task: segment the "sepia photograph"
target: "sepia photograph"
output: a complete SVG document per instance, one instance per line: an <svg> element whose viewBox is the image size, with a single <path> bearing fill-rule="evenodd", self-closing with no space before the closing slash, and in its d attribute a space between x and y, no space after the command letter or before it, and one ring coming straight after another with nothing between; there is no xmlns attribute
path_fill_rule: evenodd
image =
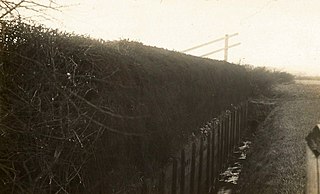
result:
<svg viewBox="0 0 320 194"><path fill-rule="evenodd" d="M320 0L77 0L0 0L0 194L320 194Z"/></svg>

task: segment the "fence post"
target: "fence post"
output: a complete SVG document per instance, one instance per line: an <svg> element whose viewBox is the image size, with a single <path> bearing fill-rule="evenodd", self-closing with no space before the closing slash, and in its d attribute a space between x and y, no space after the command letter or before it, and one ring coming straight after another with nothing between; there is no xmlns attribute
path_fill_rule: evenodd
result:
<svg viewBox="0 0 320 194"><path fill-rule="evenodd" d="M198 192L198 194L202 194L207 192L206 188L207 178L208 170L207 170L208 152L208 138L209 137L206 136L202 137L203 146L202 147L202 171L201 182L199 183L200 187L200 192Z"/></svg>
<svg viewBox="0 0 320 194"><path fill-rule="evenodd" d="M199 157L200 155L199 164L199 169L198 178L198 182L197 193L200 194L201 189L201 185L202 179L201 181L202 175L203 170L202 172L203 160L203 140L204 139L200 138L200 146Z"/></svg>
<svg viewBox="0 0 320 194"><path fill-rule="evenodd" d="M198 138L196 142L196 155L195 170L195 174L194 183L195 181L194 188L194 192L192 193L197 193L198 189L200 182L199 184L200 168L201 170L200 165L201 165L200 161L201 153L201 138Z"/></svg>
<svg viewBox="0 0 320 194"><path fill-rule="evenodd" d="M192 144L192 153L191 166L191 170L190 185L190 193L194 193L195 181L195 177L196 161L196 144L194 141Z"/></svg>
<svg viewBox="0 0 320 194"><path fill-rule="evenodd" d="M233 110L231 110L230 113L231 117L230 115L230 125L231 133L230 137L231 143L231 155L233 153L234 145L234 137L233 122Z"/></svg>
<svg viewBox="0 0 320 194"><path fill-rule="evenodd" d="M235 125L236 127L235 122L236 112L234 108L232 111L232 129L233 133L232 137L233 145L233 149L237 146L236 143L236 130L234 129L236 129Z"/></svg>
<svg viewBox="0 0 320 194"><path fill-rule="evenodd" d="M151 179L145 179L144 181L143 188L144 189L142 189L144 194L150 194L152 189Z"/></svg>
<svg viewBox="0 0 320 194"><path fill-rule="evenodd" d="M159 178L160 178L159 184L158 191L160 194L165 194L165 178L166 180L165 174L165 170L166 170L165 168L161 170Z"/></svg>
<svg viewBox="0 0 320 194"><path fill-rule="evenodd" d="M235 141L238 146L239 143L239 129L238 131L239 127L239 111L238 107L236 107L235 114L235 127L236 137Z"/></svg>
<svg viewBox="0 0 320 194"><path fill-rule="evenodd" d="M242 111L241 108L242 110L241 106L238 106L238 143L240 143L242 134L241 129L241 124L242 124L241 120L242 114L241 116Z"/></svg>
<svg viewBox="0 0 320 194"><path fill-rule="evenodd" d="M314 155L308 146L306 146L306 152L307 170L306 168L307 173L306 192L306 194L319 194L320 192L319 186L320 182L319 177L320 167L320 163L319 158Z"/></svg>
<svg viewBox="0 0 320 194"><path fill-rule="evenodd" d="M245 104L245 113L244 111L245 117L244 126L245 130L247 130L248 118L248 101L246 101Z"/></svg>
<svg viewBox="0 0 320 194"><path fill-rule="evenodd" d="M248 126L248 110L249 112L248 108L249 110L248 106L249 108L248 101L246 101L245 110L245 127L247 130Z"/></svg>
<svg viewBox="0 0 320 194"><path fill-rule="evenodd" d="M306 150L306 157L307 169L306 167L307 175L307 179L305 191L306 194L312 194L316 193L319 194L320 192L320 161L319 157L320 153L320 124L317 124L308 135L306 138L307 143Z"/></svg>
<svg viewBox="0 0 320 194"><path fill-rule="evenodd" d="M181 194L186 193L184 192L185 184L185 151L183 148L181 151L181 171L180 186L180 190Z"/></svg>
<svg viewBox="0 0 320 194"><path fill-rule="evenodd" d="M229 42L228 44L229 39L229 35L227 33L225 36L225 41L224 56L224 61L228 61L228 52L229 44L228 46Z"/></svg>
<svg viewBox="0 0 320 194"><path fill-rule="evenodd" d="M205 191L208 192L211 187L211 179L212 173L211 169L212 165L211 166L212 162L212 150L211 152L212 146L211 147L212 143L212 132L209 132L207 138L208 138L207 149L207 165L206 170L207 174L206 179L206 186Z"/></svg>
<svg viewBox="0 0 320 194"><path fill-rule="evenodd" d="M212 177L211 181L214 189L214 186L217 175L219 163L218 161L219 159L219 145L218 147L219 138L218 133L219 135L219 124L220 123L216 122L214 124L213 136L212 141Z"/></svg>
<svg viewBox="0 0 320 194"><path fill-rule="evenodd" d="M212 137L211 144L211 164L210 162L211 168L211 174L210 185L211 183L210 187L212 188L214 184L214 180L215 174L214 175L215 162L216 158L215 157L215 136L216 132L215 123L213 126L212 134L211 132Z"/></svg>
<svg viewBox="0 0 320 194"><path fill-rule="evenodd" d="M177 188L178 180L177 182L178 172L178 164L177 159L174 159L173 162L173 173L172 188L172 194L177 194Z"/></svg>
<svg viewBox="0 0 320 194"><path fill-rule="evenodd" d="M244 123L245 117L245 108L244 103L241 103L241 125L242 137L245 133L244 128L245 121Z"/></svg>
<svg viewBox="0 0 320 194"><path fill-rule="evenodd" d="M229 147L228 145L229 152L228 157L230 157L232 153L232 149L233 151L232 146L232 125L231 121L232 117L231 111L229 112L228 113L228 129L229 133L228 137Z"/></svg>
<svg viewBox="0 0 320 194"><path fill-rule="evenodd" d="M222 167L223 163L223 117L221 116L220 115L219 131L219 145L218 143L219 147L219 171L220 173L220 169L224 168Z"/></svg>
<svg viewBox="0 0 320 194"><path fill-rule="evenodd" d="M219 171L222 169L224 164L223 165L224 161L224 140L225 132L224 128L225 124L224 116L222 116L221 119L221 162L220 160L221 164L220 164L221 166Z"/></svg>
<svg viewBox="0 0 320 194"><path fill-rule="evenodd" d="M161 186L161 192L164 194L171 194L172 192L173 173L173 161L171 160L169 164L165 167L162 173Z"/></svg>
<svg viewBox="0 0 320 194"><path fill-rule="evenodd" d="M229 128L229 116L228 112L226 112L225 123L226 126L225 127L226 134L225 135L226 144L225 151L226 155L225 153L225 163L229 162L228 161L229 153L229 131L230 133Z"/></svg>
<svg viewBox="0 0 320 194"><path fill-rule="evenodd" d="M234 115L234 132L235 134L234 141L237 147L239 143L238 140L238 135L237 126L238 118L237 120L238 116L238 111L236 107L235 106Z"/></svg>
<svg viewBox="0 0 320 194"><path fill-rule="evenodd" d="M220 157L220 161L219 174L220 172L223 167L223 157L224 141L224 129L223 131L224 126L224 122L223 118L224 120L223 116L221 116L221 120L220 131L221 136L220 139L221 137L220 141L221 139L220 146L220 153L221 151L220 155L221 159Z"/></svg>
<svg viewBox="0 0 320 194"><path fill-rule="evenodd" d="M227 139L227 115L225 112L223 122L224 123L223 126L224 126L223 129L223 143L224 141L223 146L223 169L221 170L224 170L225 166L226 168L227 158L227 152L228 154L227 146L227 142L228 144Z"/></svg>
<svg viewBox="0 0 320 194"><path fill-rule="evenodd" d="M181 161L183 169L182 167L183 172L181 175L181 181L183 188L181 188L181 193L186 193L186 194L190 193L190 188L191 168L192 149L192 145L188 144L190 145L186 145L183 152L183 156L182 154L184 160Z"/></svg>

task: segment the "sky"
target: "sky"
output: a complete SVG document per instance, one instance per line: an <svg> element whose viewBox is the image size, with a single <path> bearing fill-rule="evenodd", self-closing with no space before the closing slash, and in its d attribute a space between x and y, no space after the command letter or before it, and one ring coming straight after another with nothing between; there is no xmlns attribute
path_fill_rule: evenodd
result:
<svg viewBox="0 0 320 194"><path fill-rule="evenodd" d="M256 66L266 66L301 75L320 75L320 0L314 0L184 0L68 0L69 7L63 8L61 12L47 13L52 15L57 19L50 21L45 21L46 25L79 34L86 34L92 37L107 40L114 40L127 39L141 42L146 45L150 45L177 51L181 51L200 44L222 37L226 34L240 33L229 39L229 44L242 43L238 46L229 49L229 62L240 64L250 64ZM224 47L224 40L202 48L188 52L188 54L198 56ZM208 56L208 58L223 60L223 52Z"/></svg>

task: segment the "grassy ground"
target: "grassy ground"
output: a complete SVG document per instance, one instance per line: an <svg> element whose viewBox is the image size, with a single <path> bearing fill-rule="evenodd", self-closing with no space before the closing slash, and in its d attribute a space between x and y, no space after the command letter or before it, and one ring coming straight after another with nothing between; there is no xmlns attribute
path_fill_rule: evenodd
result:
<svg viewBox="0 0 320 194"><path fill-rule="evenodd" d="M290 194L297 193L304 193L306 178L306 163L305 152L306 144L304 138L315 125L320 122L320 81L298 81L294 84L284 85L279 85L276 89L277 94L275 100L278 105L271 113L265 121L257 130L253 138L252 148L243 167L239 182L239 193L251 194L278 193L286 193Z"/></svg>

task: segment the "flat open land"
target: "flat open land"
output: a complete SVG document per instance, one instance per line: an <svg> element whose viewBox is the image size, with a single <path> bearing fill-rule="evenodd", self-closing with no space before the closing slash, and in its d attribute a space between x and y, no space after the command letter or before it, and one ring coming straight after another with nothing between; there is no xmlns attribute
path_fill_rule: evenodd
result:
<svg viewBox="0 0 320 194"><path fill-rule="evenodd" d="M247 159L244 163L242 172L240 176L238 192L246 194L286 193L290 194L299 193L304 193L306 180L306 146L305 137L317 123L320 123L320 81L296 81L296 83L285 85L280 85L275 88L276 93L275 97L271 100L276 102L277 106L272 111L264 122L256 130L252 139L252 147L248 155Z"/></svg>

